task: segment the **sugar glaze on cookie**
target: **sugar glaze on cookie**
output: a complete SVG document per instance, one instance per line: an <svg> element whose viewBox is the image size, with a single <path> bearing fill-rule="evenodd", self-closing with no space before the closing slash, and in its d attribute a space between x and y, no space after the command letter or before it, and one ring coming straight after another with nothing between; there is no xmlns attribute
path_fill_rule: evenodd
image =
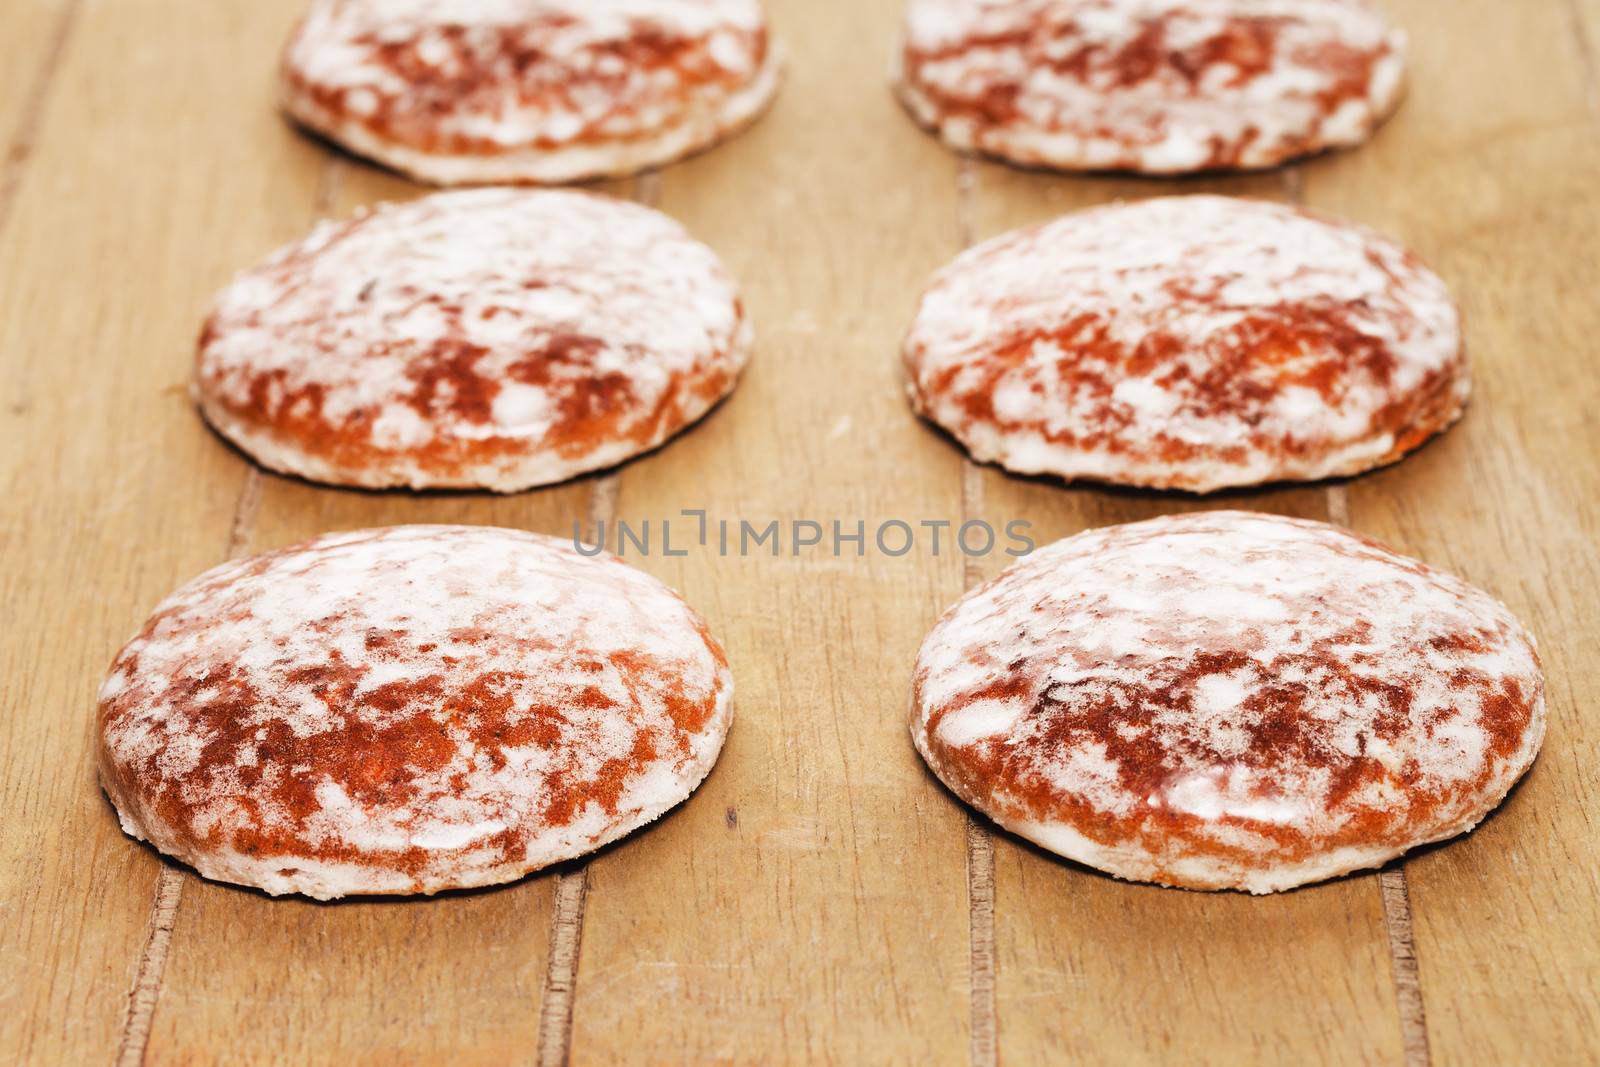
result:
<svg viewBox="0 0 1600 1067"><path fill-rule="evenodd" d="M295 120L364 156L437 184L560 183L629 173L664 164L710 145L752 122L772 101L778 86L782 52L770 37L759 0L315 0L285 48L282 63L283 107Z"/></svg>
<svg viewBox="0 0 1600 1067"><path fill-rule="evenodd" d="M1330 525L1254 513L1208 512L1093 530L1050 545L960 601L933 627L917 658L911 708L911 736L930 767L956 794L1004 826L1050 850L1122 878L1200 889L1281 890L1382 863L1418 845L1474 828L1532 763L1544 735L1544 682L1533 638L1500 603L1457 579Z"/></svg>
<svg viewBox="0 0 1600 1067"><path fill-rule="evenodd" d="M218 296L200 339L194 391L208 421L265 466L319 481L370 487L477 487L510 492L604 468L661 444L730 392L749 356L753 333L737 289L714 254L665 215L643 206L593 194L552 190L483 189L439 194L325 223L240 276Z"/></svg>
<svg viewBox="0 0 1600 1067"><path fill-rule="evenodd" d="M1106 205L999 236L964 253L933 277L922 298L902 349L913 408L953 434L976 457L1018 472L1201 492L1279 480L1310 480L1357 473L1399 458L1459 418L1471 389L1458 312L1443 281L1406 249L1362 227L1335 223L1271 201L1196 195Z"/></svg>
<svg viewBox="0 0 1600 1067"><path fill-rule="evenodd" d="M336 534L216 568L174 592L118 656L99 694L99 776L127 831L215 879L325 899L358 893L423 893L502 882L599 847L649 822L688 796L714 763L730 722L732 682L725 656L697 614L660 582L610 556L586 557L552 537L484 527L407 526Z"/></svg>
<svg viewBox="0 0 1600 1067"><path fill-rule="evenodd" d="M957 149L983 152L1021 164L1073 170L1119 170L1157 174L1270 167L1321 150L1358 144L1396 107L1403 89L1406 38L1363 0L909 0L896 68L897 91L915 118Z"/></svg>

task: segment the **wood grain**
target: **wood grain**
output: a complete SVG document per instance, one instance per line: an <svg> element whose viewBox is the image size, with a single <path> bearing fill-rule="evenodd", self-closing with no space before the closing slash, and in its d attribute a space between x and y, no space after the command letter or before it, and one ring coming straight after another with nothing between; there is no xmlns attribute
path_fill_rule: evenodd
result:
<svg viewBox="0 0 1600 1067"><path fill-rule="evenodd" d="M745 288L759 330L755 362L736 394L690 433L619 471L517 496L343 492L261 473L203 428L184 395L197 320L217 285L322 214L425 191L289 130L272 108L274 57L299 0L13 0L0 19L0 387L1 595L15 624L0 632L6 818L0 836L0 1064L154 1063L1032 1063L1585 1063L1600 1055L1599 687L1583 657L1600 639L1597 375L1600 134L1600 0L1386 0L1415 42L1411 99L1371 146L1259 177L1165 182L1051 175L959 161L909 124L884 87L898 0L783 0L770 6L793 57L779 106L749 133L701 157L607 191L653 200L720 251ZM904 734L905 689L917 644L940 610L1004 560L912 553L719 554L715 542L662 556L658 523L672 517L679 546L699 507L715 520L844 522L1027 518L1040 544L1090 526L1225 504L1345 521L1497 592L1539 633L1550 679L1550 739L1535 771L1482 829L1389 869L1269 899L1122 885L988 830L926 774ZM657 552L636 562L682 590L727 644L737 677L736 721L718 768L682 808L594 858L499 889L416 900L310 904L207 883L123 838L92 777L90 709L105 663L162 594L219 559L336 529L401 522L481 522L569 534L610 514L657 525ZM1462 296L1478 389L1466 421L1402 465L1346 483L1205 498L1063 486L967 465L955 445L910 417L895 374L897 345L924 277L964 243L1094 202L1201 189L1288 198L1381 227L1417 247Z"/></svg>
<svg viewBox="0 0 1600 1067"><path fill-rule="evenodd" d="M938 611L961 590L957 557L835 557L827 549L720 558L714 544L678 559L656 555L639 563L680 589L725 640L736 675L736 721L717 769L681 811L593 863L572 1051L574 1062L937 1062L966 1045L966 912L962 815L938 793L910 750L904 727L905 686L917 642ZM775 22L797 57L775 111L743 138L663 174L660 206L721 252L744 287L759 334L754 362L734 397L694 432L622 473L620 515L636 524L704 507L710 520L864 522L956 518L961 460L907 415L895 375L894 352L921 277L955 250L953 160L905 124L884 87L890 6L870 11L839 1L774 6Z"/></svg>
<svg viewBox="0 0 1600 1067"><path fill-rule="evenodd" d="M0 228L4 224L21 176L47 112L50 93L56 84L62 55L75 23L80 0L25 0L6 10L4 36L0 40L0 147Z"/></svg>

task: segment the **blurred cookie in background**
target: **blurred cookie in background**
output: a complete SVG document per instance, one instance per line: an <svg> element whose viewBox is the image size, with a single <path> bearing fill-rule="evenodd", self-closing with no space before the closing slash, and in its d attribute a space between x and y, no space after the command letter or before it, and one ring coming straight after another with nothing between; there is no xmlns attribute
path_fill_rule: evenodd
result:
<svg viewBox="0 0 1600 1067"><path fill-rule="evenodd" d="M315 0L283 51L280 96L291 118L353 152L433 184L560 183L627 174L665 164L720 141L750 123L771 103L779 83L782 52L770 36L759 0Z"/></svg>
<svg viewBox="0 0 1600 1067"><path fill-rule="evenodd" d="M1403 91L1406 38L1363 0L909 0L895 65L897 92L915 119L958 150L984 153L1023 165L1070 170L1110 170L1157 174L1266 168L1322 150L1360 144L1393 111Z"/></svg>

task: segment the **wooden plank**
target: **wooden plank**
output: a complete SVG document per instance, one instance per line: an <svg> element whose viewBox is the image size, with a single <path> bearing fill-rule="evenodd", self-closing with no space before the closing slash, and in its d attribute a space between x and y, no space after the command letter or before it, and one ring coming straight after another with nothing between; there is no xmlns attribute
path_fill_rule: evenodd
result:
<svg viewBox="0 0 1600 1067"><path fill-rule="evenodd" d="M1391 1061L1399 1058L1400 1033L1394 1007L1376 878L1355 878L1262 900L1233 894L1199 894L1121 883L1065 862L1005 834L996 837L997 999L1000 1059L1026 1062L1047 1049L1089 1062L1170 1062L1225 1063ZM1046 479L1019 479L985 467L973 505L994 524L1024 517L1041 545L1087 528L1200 508L1236 507L1327 519L1327 492L1321 487L1231 492L1205 497L1063 485ZM977 239L1108 200L1204 191L1285 198L1297 192L1298 172L1182 182L1055 176L982 163L977 170L971 210Z"/></svg>
<svg viewBox="0 0 1600 1067"><path fill-rule="evenodd" d="M0 244L0 349L6 361L3 449L5 543L11 559L0 580L13 624L0 638L0 666L7 680L3 721L8 817L0 831L0 895L7 921L0 925L6 1010L0 1021L0 1047L18 1063L104 1062L119 1046L126 1001L147 931L160 861L122 836L94 781L91 740L94 693L112 654L172 585L222 558L245 468L196 420L184 396L198 311L239 260L302 226L317 153L280 138L277 120L259 109L256 84L235 78L286 25L286 12L249 4L145 2L84 6L59 60L45 121L35 130ZM184 48L141 48L152 26L183 27Z"/></svg>
<svg viewBox="0 0 1600 1067"><path fill-rule="evenodd" d="M1594 179L1600 164L1594 73L1588 47L1600 7L1555 3L1506 5L1474 0L1444 8L1419 0L1394 0L1391 7L1413 36L1411 96L1384 138L1370 149L1308 170L1304 194L1313 205L1366 221L1409 241L1453 284L1463 305L1474 366L1475 398L1462 424L1409 461L1348 486L1353 525L1406 551L1453 570L1502 597L1538 634L1549 681L1549 731L1541 760L1500 811L1468 838L1430 850L1407 864L1428 1040L1437 1063L1591 1061L1600 1045L1600 842L1595 823L1600 688L1588 663L1600 634L1597 506L1600 392L1593 370L1600 325L1595 248L1600 235Z"/></svg>
<svg viewBox="0 0 1600 1067"><path fill-rule="evenodd" d="M960 559L943 552L834 557L827 546L792 555L787 525L781 556L718 557L716 524L803 519L875 529L883 519L954 521L959 513L959 458L911 418L897 382L896 349L921 278L955 250L953 160L903 119L886 88L887 47L898 5L833 2L773 4L774 20L794 56L777 109L745 137L663 175L661 206L720 251L744 286L759 334L754 364L734 396L700 428L622 474L620 514L634 524L671 517L677 547L698 532L680 508L705 508L712 544L675 559L656 554L641 564L683 590L727 644L736 675L736 721L719 765L694 798L655 828L605 853L592 864L571 1057L578 1063L948 1062L966 1042L967 925L962 816L921 768L905 734L904 711L911 662L925 629L960 589Z"/></svg>
<svg viewBox="0 0 1600 1067"><path fill-rule="evenodd" d="M491 1064L532 1060L537 1043L541 993L546 977L555 878L543 874L499 889L449 895L426 901L345 901L332 906L296 899L279 899L192 879L185 893L150 1048L154 1061L347 1063L449 1062ZM586 521L593 478L517 495L345 491L269 475L263 478L260 511L248 549L255 552L333 530L416 522L501 525L572 537L575 522ZM341 217L363 204L414 197L427 191L394 176L340 157L328 213ZM607 191L626 194L632 183L618 183ZM240 944L252 946L249 954L228 951Z"/></svg>
<svg viewBox="0 0 1600 1067"><path fill-rule="evenodd" d="M26 145L0 164L0 462L3 600L20 624L0 636L6 819L0 846L0 1063L138 1062L562 1062L694 1062L1019 1062L1587 1062L1600 1050L1600 850L1595 831L1600 695L1582 657L1600 638L1595 351L1600 0L1385 2L1414 34L1413 95L1373 145L1276 175L1194 183L1074 178L969 164L965 198L954 159L901 115L883 84L898 0L772 4L795 58L779 108L746 136L662 175L659 203L720 250L745 284L760 334L755 365L736 395L702 425L619 474L519 496L349 493L259 474L203 428L184 395L196 326L211 293L235 270L304 230L319 202L334 211L422 190L325 150L284 126L270 103L275 55L299 2L12 0L0 22L0 136ZM637 562L682 589L728 644L738 678L738 716L722 761L698 794L659 824L581 863L501 889L417 902L309 904L208 884L123 839L93 780L89 714L104 665L161 594L231 551L256 551L331 529L404 521L496 523L563 534L613 501L637 528L699 507L728 520L1030 519L1040 544L1086 527L1197 507L1243 506L1344 520L1502 595L1539 632L1550 678L1550 736L1538 766L1501 812L1471 836L1374 875L1261 900L1122 885L985 830L919 766L902 727L910 660L937 612L999 563L928 554L719 558L714 545ZM1461 293L1479 394L1464 424L1395 468L1340 485L1207 498L1076 488L964 466L956 446L913 421L899 392L893 357L924 276L968 240L1105 199L1203 189L1289 197L1378 226L1415 245ZM130 1033L128 993L143 981L143 1027Z"/></svg>

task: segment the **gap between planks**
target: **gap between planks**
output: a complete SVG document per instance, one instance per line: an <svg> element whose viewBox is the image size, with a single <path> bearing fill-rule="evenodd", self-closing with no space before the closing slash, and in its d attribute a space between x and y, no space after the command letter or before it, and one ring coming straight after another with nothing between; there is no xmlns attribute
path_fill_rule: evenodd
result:
<svg viewBox="0 0 1600 1067"><path fill-rule="evenodd" d="M1408 884L1403 866L1397 865L1379 872L1378 877L1390 954L1397 1007L1399 1016L1405 1067L1428 1067L1432 1063L1409 898Z"/></svg>
<svg viewBox="0 0 1600 1067"><path fill-rule="evenodd" d="M969 996L970 1028L969 1061L972 1067L995 1067L998 1061L998 1039L996 933L996 886L994 839L991 830L970 809L965 816L965 842L969 924ZM977 169L972 157L958 156L956 173L957 199L956 224L958 245L963 249L971 247L975 240L975 217ZM963 523L979 518L984 510L982 469L969 458L963 457L961 471L961 506ZM981 584L984 578L980 564L972 557L963 558L963 586L968 591Z"/></svg>

